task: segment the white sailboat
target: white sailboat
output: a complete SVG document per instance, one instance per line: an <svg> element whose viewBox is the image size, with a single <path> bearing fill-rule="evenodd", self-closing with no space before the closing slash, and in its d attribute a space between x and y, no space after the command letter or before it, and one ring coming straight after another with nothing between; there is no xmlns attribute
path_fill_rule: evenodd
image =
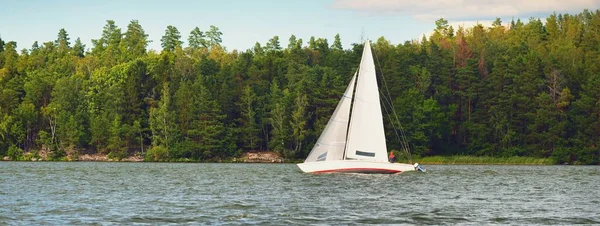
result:
<svg viewBox="0 0 600 226"><path fill-rule="evenodd" d="M413 164L392 163L388 162L388 156L384 131L382 114L373 58L369 41L365 41L361 62L358 70L353 77L330 119L304 163L297 164L303 172L310 173L344 172L355 173L399 173L421 169L417 163Z"/></svg>

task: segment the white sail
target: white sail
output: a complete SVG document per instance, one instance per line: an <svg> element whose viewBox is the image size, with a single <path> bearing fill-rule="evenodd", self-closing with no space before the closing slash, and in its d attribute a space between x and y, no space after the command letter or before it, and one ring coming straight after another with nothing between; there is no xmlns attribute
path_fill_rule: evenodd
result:
<svg viewBox="0 0 600 226"><path fill-rule="evenodd" d="M377 82L375 75L375 68L369 40L365 44L359 71L354 76L327 125L304 163L299 163L298 167L303 171L309 173L325 173L336 172L359 173L399 173L417 170L425 171L417 164L391 163L387 161L387 150Z"/></svg>
<svg viewBox="0 0 600 226"><path fill-rule="evenodd" d="M346 144L347 131L351 104L351 100L353 93L355 80L357 75L355 74L352 79L334 112L307 158L306 158L305 162L325 161L336 160L342 160L343 156L344 148Z"/></svg>
<svg viewBox="0 0 600 226"><path fill-rule="evenodd" d="M375 67L372 55L369 40L365 44L357 78L356 89L351 113L346 152L346 159L352 159L365 160L381 162L387 162L387 150L383 124L383 121L379 97L379 91L377 83Z"/></svg>

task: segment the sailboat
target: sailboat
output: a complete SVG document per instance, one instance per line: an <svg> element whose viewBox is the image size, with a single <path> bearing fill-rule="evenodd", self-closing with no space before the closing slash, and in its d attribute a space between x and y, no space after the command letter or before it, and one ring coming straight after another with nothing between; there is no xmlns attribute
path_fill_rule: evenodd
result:
<svg viewBox="0 0 600 226"><path fill-rule="evenodd" d="M392 174L423 169L418 164L390 163L388 159L381 107L374 62L369 41L365 41L364 47L359 68L352 78L342 97L327 124L304 163L296 164L305 173L328 173L335 172L358 173L383 173Z"/></svg>

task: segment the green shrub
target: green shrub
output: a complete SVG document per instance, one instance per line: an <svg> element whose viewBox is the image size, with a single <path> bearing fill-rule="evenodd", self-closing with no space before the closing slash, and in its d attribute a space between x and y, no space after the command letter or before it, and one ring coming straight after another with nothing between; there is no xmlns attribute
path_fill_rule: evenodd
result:
<svg viewBox="0 0 600 226"><path fill-rule="evenodd" d="M159 145L160 146L155 146L151 148L151 149L147 151L145 157L145 161L168 161L169 159L169 153L168 149L164 147Z"/></svg>
<svg viewBox="0 0 600 226"><path fill-rule="evenodd" d="M573 151L571 148L563 147L558 147L552 152L551 157L552 158L553 158L556 163L561 164L567 163L570 164L573 162L572 159Z"/></svg>
<svg viewBox="0 0 600 226"><path fill-rule="evenodd" d="M57 149L48 153L48 159L52 161L62 161L66 160L66 154L65 150L61 148L57 148Z"/></svg>
<svg viewBox="0 0 600 226"><path fill-rule="evenodd" d="M175 144L171 149L170 147L169 151L170 157L173 158L179 159L180 158L186 158L199 159L201 158L200 153L200 145L194 142L187 140Z"/></svg>
<svg viewBox="0 0 600 226"><path fill-rule="evenodd" d="M583 165L598 164L599 160L600 148L594 147L585 147L577 150L579 151L576 153L577 159L578 160L573 163L579 165Z"/></svg>
<svg viewBox="0 0 600 226"><path fill-rule="evenodd" d="M66 153L67 156L69 161L77 161L80 153L79 150L73 147L69 147L67 152Z"/></svg>
<svg viewBox="0 0 600 226"><path fill-rule="evenodd" d="M11 160L20 160L22 158L23 154L23 150L14 145L11 145L8 150L7 153L7 157L8 155Z"/></svg>
<svg viewBox="0 0 600 226"><path fill-rule="evenodd" d="M117 148L110 151L107 156L110 159L122 160L122 159L126 158L128 153L127 154L127 150L128 149L120 147L122 148Z"/></svg>
<svg viewBox="0 0 600 226"><path fill-rule="evenodd" d="M34 153L30 152L26 152L28 153L24 153L21 159L21 160L26 161L31 161L34 157Z"/></svg>

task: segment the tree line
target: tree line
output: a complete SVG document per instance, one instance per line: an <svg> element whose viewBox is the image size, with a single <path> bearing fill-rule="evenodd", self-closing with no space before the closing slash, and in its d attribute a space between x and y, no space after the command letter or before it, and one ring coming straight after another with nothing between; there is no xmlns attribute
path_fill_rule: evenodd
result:
<svg viewBox="0 0 600 226"><path fill-rule="evenodd" d="M83 153L102 153L118 159L142 152L148 161L187 159L206 161L234 157L248 151L273 150L289 158L304 159L320 134L359 63L363 44L358 42L344 50L338 34L331 43L326 39L312 37L306 42L292 34L288 46L281 46L278 36L244 51L228 51L222 44L222 32L214 25L203 31L197 27L190 32L185 41L176 26L168 26L160 41L163 49L159 52L148 50L148 36L138 21L132 20L124 31L108 19L100 37L88 49L78 37L73 44L65 28L60 30L56 40L42 43L35 42L30 48L17 49L17 42L0 40L0 155L15 159L46 153L50 159L72 158ZM441 155L514 156L551 157L562 163L599 164L600 157L600 11L585 11L578 14L552 14L544 20L532 18L526 23L516 19L505 24L498 18L491 26L451 27L445 19L438 19L433 35L395 45L382 37L372 43L380 88L385 89L394 108L383 111L389 150L401 150L400 140L396 139L392 127L403 128L412 153L420 156ZM398 116L398 121L387 115L393 112Z"/></svg>

